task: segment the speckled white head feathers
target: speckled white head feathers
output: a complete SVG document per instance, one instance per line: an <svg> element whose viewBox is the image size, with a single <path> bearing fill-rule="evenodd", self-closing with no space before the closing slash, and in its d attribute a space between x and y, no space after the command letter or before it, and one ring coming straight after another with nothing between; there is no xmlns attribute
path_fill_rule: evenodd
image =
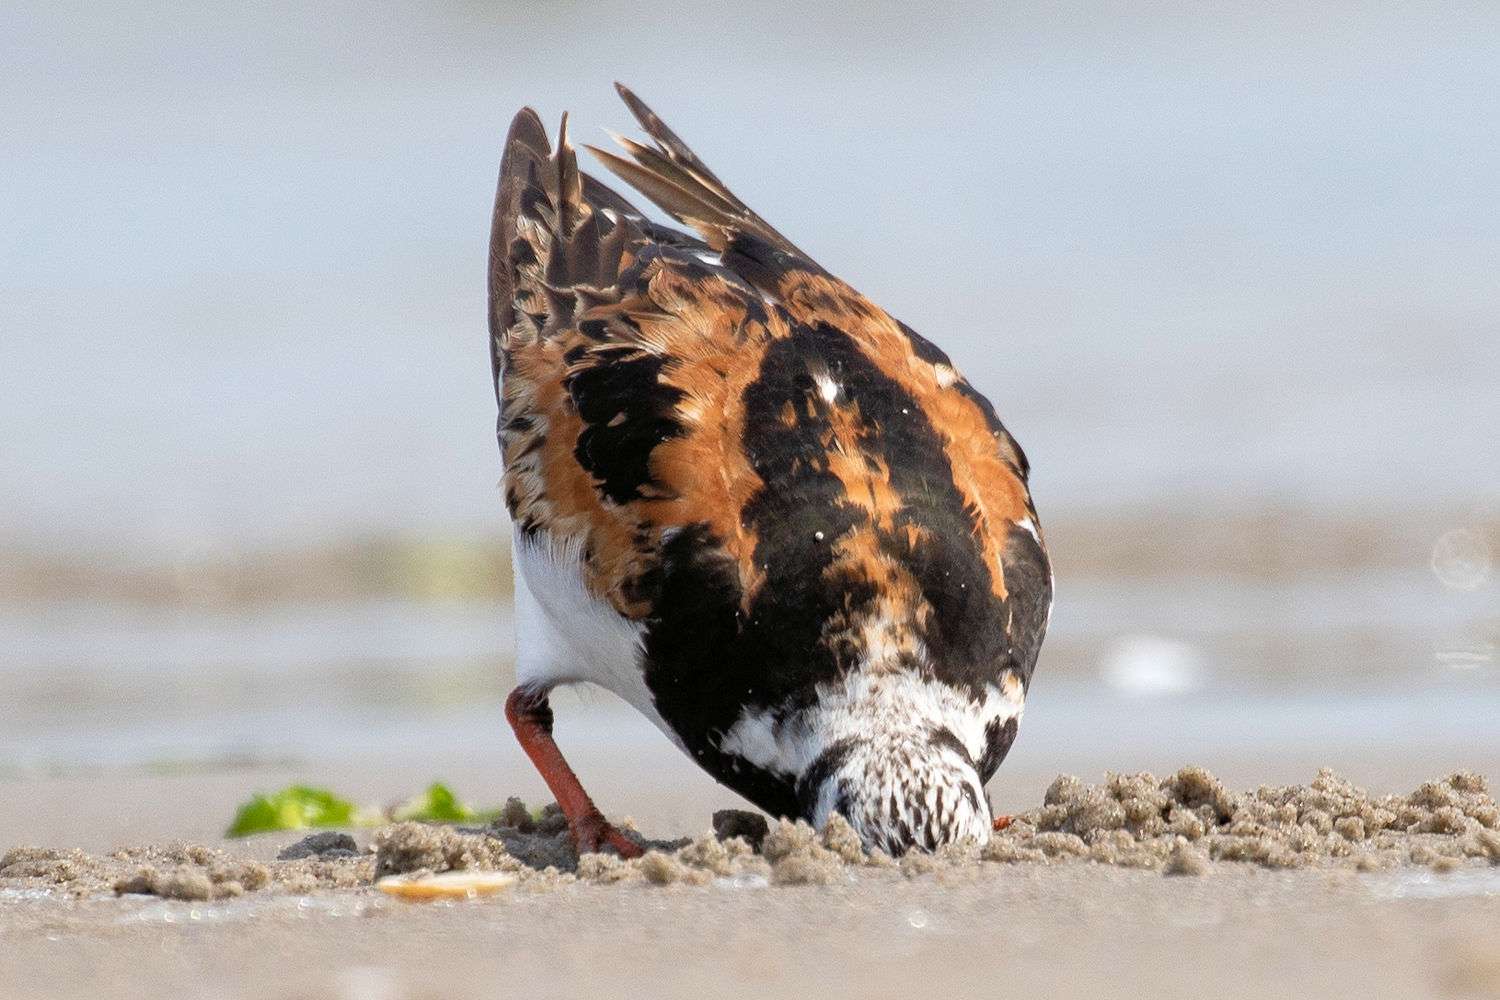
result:
<svg viewBox="0 0 1500 1000"><path fill-rule="evenodd" d="M896 857L913 848L928 850L968 840L980 845L989 842L993 823L991 810L974 765L947 740L914 732L903 738L854 741L835 747L830 764L837 765L824 777L820 769L807 818L820 829L835 811L846 818L868 849L877 847Z"/></svg>
<svg viewBox="0 0 1500 1000"><path fill-rule="evenodd" d="M833 813L843 814L866 844L897 856L912 847L930 849L967 839L981 844L988 841L993 822L981 770L991 770L1014 737L1023 706L1019 684L988 687L985 697L975 699L919 672L890 664L883 668L868 664L838 682L819 686L813 700L803 709L781 712L748 711L717 743L721 751L765 774L784 775L794 784L799 815L821 829Z"/></svg>

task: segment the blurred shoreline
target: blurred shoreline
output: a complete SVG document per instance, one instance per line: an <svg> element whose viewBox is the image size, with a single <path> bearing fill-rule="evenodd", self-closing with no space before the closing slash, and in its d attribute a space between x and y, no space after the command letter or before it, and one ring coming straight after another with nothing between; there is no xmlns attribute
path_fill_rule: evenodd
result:
<svg viewBox="0 0 1500 1000"><path fill-rule="evenodd" d="M133 606L230 608L378 598L439 602L509 599L513 588L508 532L425 535L409 532L367 533L315 543L243 549L199 547L159 561L104 552L87 553L0 541L0 606L89 601ZM1288 581L1322 576L1420 568L1432 561L1435 545L1445 532L1458 529L1481 541L1491 554L1500 550L1500 515L1474 507L1419 511L1385 511L1340 515L1271 505L1239 511L1169 508L1100 514L1070 513L1043 521L1061 592L1075 579L1211 578L1252 582Z"/></svg>
<svg viewBox="0 0 1500 1000"><path fill-rule="evenodd" d="M232 757L286 727L332 727L330 741L360 739L457 712L468 731L499 724L492 712L513 682L514 625L508 539L498 532L469 538L369 535L317 545L237 553L203 552L165 564L11 551L0 563L0 730L0 762L113 755L112 739ZM1201 719L1310 698L1303 724L1311 735L1367 702L1401 717L1407 692L1454 699L1455 709L1500 694L1500 613L1494 601L1493 553L1500 550L1500 521L1463 511L1336 518L1281 509L1233 514L1184 511L1052 518L1046 525L1058 577L1058 601L1036 676L1035 698L1072 690L1104 718L1190 705Z"/></svg>

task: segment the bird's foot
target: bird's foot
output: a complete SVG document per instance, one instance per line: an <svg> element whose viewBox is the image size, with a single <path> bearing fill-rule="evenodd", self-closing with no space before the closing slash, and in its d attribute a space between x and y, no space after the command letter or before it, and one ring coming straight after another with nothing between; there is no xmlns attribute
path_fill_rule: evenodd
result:
<svg viewBox="0 0 1500 1000"><path fill-rule="evenodd" d="M999 832L1008 828L1013 823L1013 816L1009 815L994 816L992 828L994 832Z"/></svg>
<svg viewBox="0 0 1500 1000"><path fill-rule="evenodd" d="M640 858L644 853L643 847L624 832L611 824L597 811L580 818L569 826L575 848L579 854L601 852L607 848L613 849L622 859Z"/></svg>

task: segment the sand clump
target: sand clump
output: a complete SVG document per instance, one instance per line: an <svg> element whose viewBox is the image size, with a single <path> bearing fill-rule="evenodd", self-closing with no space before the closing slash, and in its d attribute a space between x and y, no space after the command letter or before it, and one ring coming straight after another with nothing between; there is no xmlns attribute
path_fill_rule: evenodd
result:
<svg viewBox="0 0 1500 1000"><path fill-rule="evenodd" d="M347 889L369 884L373 869L369 856L325 860L314 856L293 860L264 863L234 857L220 849L194 844L167 844L120 850L104 856L87 855L80 851L25 847L13 849L0 857L0 886L47 889L72 896L85 896L99 893L142 894L192 901L227 899L258 891L303 894L323 889Z"/></svg>
<svg viewBox="0 0 1500 1000"><path fill-rule="evenodd" d="M585 854L579 860L575 875L580 882L596 885L643 883L658 886L688 885L702 887L718 880L753 879L769 879L770 867L740 836L722 840L712 835L706 835L672 850L652 849L639 859L625 860L613 854Z"/></svg>
<svg viewBox="0 0 1500 1000"><path fill-rule="evenodd" d="M726 884L823 885L845 878L850 867L891 864L883 854L864 852L853 829L837 816L820 832L803 822L778 821L774 826L755 814L717 815L716 824L720 830L745 830L760 840L760 851L745 836L706 834L694 839L655 841L635 838L648 849L641 858L625 860L612 853L572 854L564 824L550 834L541 829L523 829L522 809L505 810L496 824L481 831L403 824L378 832L376 870L380 875L421 870L437 872L458 868L493 868L519 873L523 888L543 889L573 882L596 885L704 886L721 880ZM539 867L538 862L549 859L558 862Z"/></svg>
<svg viewBox="0 0 1500 1000"><path fill-rule="evenodd" d="M184 866L168 869L143 867L134 874L117 880L113 888L117 894L145 894L184 900L206 900L236 897L263 887L269 880L269 874L264 866L249 861L230 865L215 865L211 867Z"/></svg>
<svg viewBox="0 0 1500 1000"><path fill-rule="evenodd" d="M820 832L803 821L780 820L769 828L760 852L770 867L770 882L777 885L825 885L848 879L856 868L890 868L896 863L880 850L865 851L858 836L844 817L834 813ZM926 856L909 854L907 860Z"/></svg>
<svg viewBox="0 0 1500 1000"><path fill-rule="evenodd" d="M502 840L482 832L469 832L446 826L404 822L377 831L374 838L375 852L374 877L425 871L435 874L454 870L517 871L525 865L508 851Z"/></svg>
<svg viewBox="0 0 1500 1000"><path fill-rule="evenodd" d="M543 890L577 882L601 885L629 883L656 885L706 885L714 879L770 875L768 866L741 836L722 839L709 834L694 840L651 841L624 827L626 834L648 849L641 858L626 860L612 853L575 853L568 838L567 824L553 806L546 808L537 819L517 802L514 808L508 805L496 822L487 828L473 829L405 823L382 829L375 834L377 876L423 872L438 873L455 870L490 870L516 873L522 889Z"/></svg>
<svg viewBox="0 0 1500 1000"><path fill-rule="evenodd" d="M1186 839L1180 838L1163 865L1164 874L1178 876L1201 876L1209 873L1211 869L1208 857L1201 851L1191 846Z"/></svg>
<svg viewBox="0 0 1500 1000"><path fill-rule="evenodd" d="M1161 780L1149 773L1109 774L1097 785L1066 774L1053 781L1040 806L1018 814L982 848L970 842L894 860L880 851L865 851L850 824L836 814L820 832L802 821L768 821L756 814L728 811L714 815L715 833L671 841L650 841L623 827L647 852L629 861L610 853L576 855L568 838L567 824L554 805L535 814L513 799L490 827L470 828L407 822L379 829L366 849L337 830L310 834L265 863L235 857L221 848L166 843L93 856L80 851L22 847L0 855L0 886L75 895L141 893L182 900L221 900L253 892L298 893L369 888L378 877L470 871L512 873L520 890L544 891L574 884L593 886L828 886L867 877L917 878L1002 865L1102 864L1202 877L1231 862L1276 869L1344 867L1367 873L1420 865L1441 873L1476 864L1500 865L1500 814L1483 778L1464 771L1424 784L1406 796L1373 796L1325 769L1306 784L1233 793L1203 768L1187 767Z"/></svg>
<svg viewBox="0 0 1500 1000"><path fill-rule="evenodd" d="M1450 870L1473 857L1500 863L1500 814L1483 778L1465 771L1424 784L1406 796L1372 796L1325 768L1308 785L1264 786L1248 793L1232 793L1205 769L1189 766L1162 780L1150 774L1109 774L1102 784L1090 785L1073 776L1059 776L1048 789L1042 806L1020 814L982 850L984 859L1012 863L1087 860L1107 864L1180 872L1201 867L1186 851L1203 860L1245 862L1269 868L1296 868L1345 864L1370 872L1411 864Z"/></svg>

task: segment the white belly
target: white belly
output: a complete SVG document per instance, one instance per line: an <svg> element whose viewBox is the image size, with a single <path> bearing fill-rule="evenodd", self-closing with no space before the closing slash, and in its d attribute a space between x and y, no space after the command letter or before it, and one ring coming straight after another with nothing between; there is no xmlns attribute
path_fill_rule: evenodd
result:
<svg viewBox="0 0 1500 1000"><path fill-rule="evenodd" d="M559 685L589 682L613 692L647 716L680 747L682 742L658 714L642 673L643 630L584 589L581 568L581 543L559 543L538 535L535 540L526 541L517 534L512 548L515 582L517 654L516 669L518 684L545 690Z"/></svg>

